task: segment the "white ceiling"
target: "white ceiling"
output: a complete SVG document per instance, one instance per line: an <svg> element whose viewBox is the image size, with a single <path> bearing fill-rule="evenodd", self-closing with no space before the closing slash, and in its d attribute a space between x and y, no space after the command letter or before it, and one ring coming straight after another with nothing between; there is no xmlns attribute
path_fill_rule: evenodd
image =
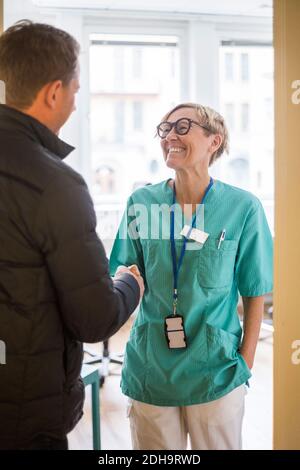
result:
<svg viewBox="0 0 300 470"><path fill-rule="evenodd" d="M172 13L180 13L218 15L234 15L249 16L272 17L272 0L32 0L35 4L46 7L94 9L105 10L150 11L158 11Z"/></svg>

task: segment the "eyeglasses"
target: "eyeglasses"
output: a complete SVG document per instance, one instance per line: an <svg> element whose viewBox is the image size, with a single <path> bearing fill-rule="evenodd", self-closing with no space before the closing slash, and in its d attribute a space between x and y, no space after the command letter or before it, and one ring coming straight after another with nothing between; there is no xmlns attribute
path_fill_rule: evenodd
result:
<svg viewBox="0 0 300 470"><path fill-rule="evenodd" d="M193 124L205 129L208 131L210 131L209 127L204 126L193 120L188 118L181 118L174 122L164 121L160 123L157 127L157 133L161 139L162 139L166 138L169 133L172 129L174 127L176 134L181 135L186 135L190 130Z"/></svg>

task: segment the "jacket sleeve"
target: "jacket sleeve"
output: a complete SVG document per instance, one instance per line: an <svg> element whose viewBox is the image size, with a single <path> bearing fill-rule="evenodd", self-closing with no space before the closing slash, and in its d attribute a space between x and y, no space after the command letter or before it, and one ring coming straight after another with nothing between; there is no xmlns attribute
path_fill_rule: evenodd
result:
<svg viewBox="0 0 300 470"><path fill-rule="evenodd" d="M126 321L136 308L139 301L139 287L137 281L129 274L124 274L113 281L109 274L108 263L103 245L96 233L96 218L93 204L86 185L79 175L76 180L69 176L60 176L43 194L36 220L36 231L40 250L43 252L57 299L64 324L67 329L74 339L85 342L93 342L102 341L113 335Z"/></svg>

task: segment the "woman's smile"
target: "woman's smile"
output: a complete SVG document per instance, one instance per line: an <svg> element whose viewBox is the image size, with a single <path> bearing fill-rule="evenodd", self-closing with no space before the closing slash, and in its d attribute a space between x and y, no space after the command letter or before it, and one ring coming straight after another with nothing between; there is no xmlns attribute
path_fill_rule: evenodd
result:
<svg viewBox="0 0 300 470"><path fill-rule="evenodd" d="M168 151L168 155L172 153L181 153L185 151L185 148L181 147L173 146L169 148Z"/></svg>
<svg viewBox="0 0 300 470"><path fill-rule="evenodd" d="M167 150L167 157L176 155L182 155L185 151L186 149L184 147L174 146L170 146Z"/></svg>

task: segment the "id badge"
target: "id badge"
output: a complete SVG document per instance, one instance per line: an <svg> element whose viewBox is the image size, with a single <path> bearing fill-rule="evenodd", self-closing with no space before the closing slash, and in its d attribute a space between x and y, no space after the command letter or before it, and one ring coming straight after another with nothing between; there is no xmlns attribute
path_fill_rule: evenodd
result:
<svg viewBox="0 0 300 470"><path fill-rule="evenodd" d="M189 231L190 231L189 239L193 240L199 243L204 244L209 236L209 233L207 233L203 231L196 228L192 228L192 229L190 232L191 227L187 225L186 224L180 233L180 235L181 235L185 237L188 235Z"/></svg>
<svg viewBox="0 0 300 470"><path fill-rule="evenodd" d="M165 333L169 349L181 349L187 347L186 337L184 327L184 318L180 315L171 315L165 318Z"/></svg>

